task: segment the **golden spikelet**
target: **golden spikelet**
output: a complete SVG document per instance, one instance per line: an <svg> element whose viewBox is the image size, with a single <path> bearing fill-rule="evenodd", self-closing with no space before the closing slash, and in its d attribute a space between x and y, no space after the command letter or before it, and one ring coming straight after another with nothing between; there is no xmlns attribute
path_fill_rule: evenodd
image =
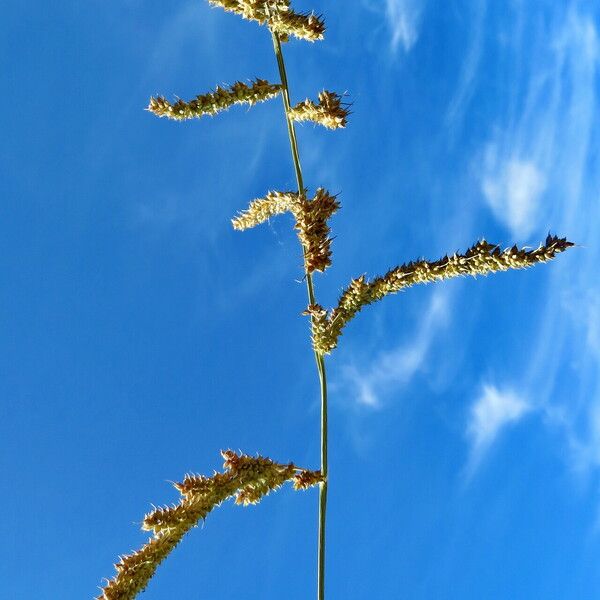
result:
<svg viewBox="0 0 600 600"><path fill-rule="evenodd" d="M121 557L119 563L115 564L117 575L104 586L98 600L130 600L136 597L138 593L142 592L160 564L177 545L185 533L182 529L151 537L146 544L137 551L129 555Z"/></svg>
<svg viewBox="0 0 600 600"><path fill-rule="evenodd" d="M253 479L252 482L244 486L236 495L235 503L246 506L250 504L257 504L261 499L272 491L276 491L287 481L293 479L296 472L296 468L293 464L283 465L272 464L264 469L260 476Z"/></svg>
<svg viewBox="0 0 600 600"><path fill-rule="evenodd" d="M194 99L188 102L178 99L175 103L171 103L161 96L151 98L147 110L160 117L165 117L176 120L186 120L200 117L204 115L214 115L221 111L225 110L235 104L247 104L251 105L268 100L278 95L281 91L281 84L272 84L265 80L257 79L249 85L238 81L228 88L217 87L215 91L199 95Z"/></svg>
<svg viewBox="0 0 600 600"><path fill-rule="evenodd" d="M319 103L315 104L312 100L308 99L298 104L290 110L290 117L296 121L311 121L320 124L329 129L333 129L344 128L347 123L347 119L349 112L345 105L341 103L341 96L335 93L324 90L319 93Z"/></svg>
<svg viewBox="0 0 600 600"><path fill-rule="evenodd" d="M304 248L305 269L308 274L317 271L323 272L331 263L331 238L329 237L330 229L327 223L328 219L339 209L340 205L335 196L330 195L325 189L319 187L314 198L309 201L301 197L294 208L294 214L296 221L295 227L298 231L298 236Z"/></svg>
<svg viewBox="0 0 600 600"><path fill-rule="evenodd" d="M253 227L266 221L271 217L286 212L292 212L296 221L295 227L304 250L305 269L308 274L317 271L324 271L331 263L331 239L329 235L330 229L326 221L341 207L337 199L322 188L318 188L313 199L306 199L305 194L301 195L295 192L270 192L263 198L253 200L246 211L242 212L232 220L233 227L238 230L243 230Z"/></svg>
<svg viewBox="0 0 600 600"><path fill-rule="evenodd" d="M256 21L263 25L269 18L271 14L290 10L290 4L289 0L208 0L211 6L223 8L225 11L234 13L245 19Z"/></svg>
<svg viewBox="0 0 600 600"><path fill-rule="evenodd" d="M454 277L469 275L474 276L512 269L522 269L550 260L574 244L565 239L549 235L544 243L534 250L521 249L515 246L502 251L499 246L488 243L484 240L478 242L465 253L446 256L436 262L429 262L424 260L416 261L394 268L384 275L369 281L363 276L354 279L341 295L337 307L328 313L319 305L309 306L305 314L311 315L313 344L316 351L322 354L328 354L335 348L344 327L363 307L415 284L432 282Z"/></svg>
<svg viewBox="0 0 600 600"><path fill-rule="evenodd" d="M310 488L321 483L325 483L325 479L321 471L314 471L304 470L295 474L293 478L293 485L295 490L305 490Z"/></svg>
<svg viewBox="0 0 600 600"><path fill-rule="evenodd" d="M135 553L121 557L115 567L118 574L106 584L97 600L131 600L144 589L159 565L177 545L184 535L215 508L228 498L236 496L236 504L254 504L271 491L278 489L285 481L293 481L295 490L306 489L321 482L316 472L299 469L292 464L280 464L263 457L252 457L227 450L222 453L225 472L208 477L197 475L186 475L182 483L173 484L182 496L179 504L171 507L157 508L144 517L142 528L153 532L153 537Z"/></svg>
<svg viewBox="0 0 600 600"><path fill-rule="evenodd" d="M318 304L310 304L302 314L311 317L311 337L314 350L320 354L325 355L330 353L337 345L337 341L340 334L332 325L328 312L325 308Z"/></svg>
<svg viewBox="0 0 600 600"><path fill-rule="evenodd" d="M323 17L312 14L298 13L291 10L275 12L269 19L267 23L269 28L281 35L286 36L292 35L297 38L312 42L324 39L325 25Z"/></svg>
<svg viewBox="0 0 600 600"><path fill-rule="evenodd" d="M313 14L298 13L291 10L289 0L209 0L210 5L222 8L228 12L232 12L248 20L256 21L260 24L266 24L270 30L276 32L285 40L290 34L302 40L313 41L324 39L325 25L323 19Z"/></svg>
<svg viewBox="0 0 600 600"><path fill-rule="evenodd" d="M287 192L271 191L263 198L253 200L246 211L241 212L238 216L232 219L233 229L240 230L248 229L265 222L274 216L288 212L292 212L294 205L299 201L299 193L288 191Z"/></svg>

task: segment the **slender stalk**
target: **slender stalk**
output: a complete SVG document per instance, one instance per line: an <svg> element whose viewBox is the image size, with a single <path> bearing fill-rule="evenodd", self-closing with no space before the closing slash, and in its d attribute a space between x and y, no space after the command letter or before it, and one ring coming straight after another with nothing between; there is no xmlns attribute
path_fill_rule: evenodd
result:
<svg viewBox="0 0 600 600"><path fill-rule="evenodd" d="M325 596L325 538L327 491L328 459L327 448L328 441L327 402L327 383L324 356L315 351L315 357L320 383L321 409L321 471L326 481L320 484L319 501L318 554L317 577L317 600L324 600ZM272 32L273 45L278 65L282 87L282 95L291 150L297 182L299 194L304 195L305 190L294 123L290 115L291 106L289 88L280 38L276 32ZM312 273L305 272L309 304L316 304Z"/></svg>

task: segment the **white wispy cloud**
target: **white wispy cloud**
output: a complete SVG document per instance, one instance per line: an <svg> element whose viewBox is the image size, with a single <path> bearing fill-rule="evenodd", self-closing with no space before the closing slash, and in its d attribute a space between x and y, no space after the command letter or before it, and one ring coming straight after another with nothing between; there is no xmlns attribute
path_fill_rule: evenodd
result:
<svg viewBox="0 0 600 600"><path fill-rule="evenodd" d="M462 67L458 83L449 104L446 114L446 122L449 127L454 128L460 125L464 113L470 101L477 83L477 76L481 62L485 28L485 19L487 11L487 0L478 0L472 4L473 15L471 19L472 25L469 29L471 37Z"/></svg>
<svg viewBox="0 0 600 600"><path fill-rule="evenodd" d="M577 203L594 117L595 85L598 51L598 37L593 21L571 9L565 14L561 7L555 16L556 26L550 36L546 31L532 30L531 37L523 36L513 49L515 63L511 87L506 90L507 107L482 155L480 185L484 197L496 217L517 237L546 232L553 225L568 218ZM524 55L531 56L526 64L519 58ZM545 197L551 189L554 193Z"/></svg>
<svg viewBox="0 0 600 600"><path fill-rule="evenodd" d="M593 19L572 8L551 40L551 50L555 59L551 80L556 89L553 100L557 109L547 115L549 122L545 127L554 131L555 140L548 161L548 171L554 174L550 184L555 191L547 203L552 206L551 220L583 247L579 253L575 269L567 278L564 270L552 269L547 296L561 299L545 306L539 329L532 341L535 349L526 378L528 388L535 391L543 408L546 423L562 433L567 443L569 465L575 473L591 475L600 468L600 355L598 351L598 323L600 319L599 289L597 283L597 266L600 259L600 246L597 242L597 233L600 229L600 177L596 169L590 168L593 133L600 125L598 117L597 83L600 47L597 29ZM521 132L522 136L536 134L533 128Z"/></svg>
<svg viewBox="0 0 600 600"><path fill-rule="evenodd" d="M585 332L587 346L597 357L600 361L600 289L596 288L590 290L588 301L586 304L586 310L583 316L585 323Z"/></svg>
<svg viewBox="0 0 600 600"><path fill-rule="evenodd" d="M593 141L600 130L598 98L599 35L593 17L583 11L580 3L572 2L567 5L556 6L546 28L523 28L526 32L515 41L512 87L506 90L506 109L497 121L494 132L481 155L479 181L482 194L496 218L507 227L516 238L543 235L550 229L568 237L583 246L549 268L543 298L550 299L539 308L535 327L528 332L529 358L522 372L511 373L511 380L519 382L520 393L500 404L498 394L506 396L493 388L485 390L469 417L468 429L472 450L469 468L473 471L502 428L477 426L485 420L475 409L502 404L504 411L487 410L489 423L511 423L533 409L553 435L552 440L563 440L568 451L563 453L567 464L574 472L598 479L600 474L600 291L597 284L600 255L597 233L600 229L600 173L593 166L595 153ZM523 21L526 7L522 4L514 21Z"/></svg>
<svg viewBox="0 0 600 600"><path fill-rule="evenodd" d="M408 383L421 369L426 362L437 332L448 321L450 300L448 291L441 288L434 292L421 320L411 336L411 340L392 349L378 354L370 363L359 367L354 364L348 364L342 367L342 380L338 385L344 388L348 397L352 397L359 406L374 408L382 407L384 397Z"/></svg>
<svg viewBox="0 0 600 600"><path fill-rule="evenodd" d="M563 315L576 351L575 365L573 369L578 379L572 393L565 398L548 398L543 405L545 422L551 427L561 432L565 437L569 452L567 456L569 466L573 472L580 477L587 478L600 468L600 379L598 375L600 371L600 289L592 285L582 297L576 298L569 296L565 298ZM550 360L549 352L540 350L541 360Z"/></svg>
<svg viewBox="0 0 600 600"><path fill-rule="evenodd" d="M154 47L148 50L148 75L152 79L166 70L175 68L182 63L182 56L188 46L201 44L202 48L195 51L206 60L213 60L215 56L215 40L219 33L214 27L214 21L206 18L207 8L200 3L191 1L180 5L167 17L155 40Z"/></svg>
<svg viewBox="0 0 600 600"><path fill-rule="evenodd" d="M486 171L482 183L482 189L486 199L497 219L503 222L510 230L513 236L519 239L527 238L534 230L537 219L541 197L546 188L546 177L532 160L525 160L512 156L499 160L497 147L492 145L488 149L486 153Z"/></svg>
<svg viewBox="0 0 600 600"><path fill-rule="evenodd" d="M469 462L467 466L467 475L471 476L480 464L485 455L502 431L508 426L517 422L533 408L523 397L511 390L501 390L492 385L485 385L480 395L471 407L466 431L471 446Z"/></svg>
<svg viewBox="0 0 600 600"><path fill-rule="evenodd" d="M407 53L415 45L418 39L423 3L415 0L386 0L386 17L391 33L391 47L394 52L401 46Z"/></svg>

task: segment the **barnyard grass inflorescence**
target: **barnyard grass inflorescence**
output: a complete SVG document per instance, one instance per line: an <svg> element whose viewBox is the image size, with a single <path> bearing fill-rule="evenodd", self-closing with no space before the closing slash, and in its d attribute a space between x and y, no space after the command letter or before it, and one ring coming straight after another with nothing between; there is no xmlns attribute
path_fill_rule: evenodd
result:
<svg viewBox="0 0 600 600"><path fill-rule="evenodd" d="M199 95L195 98L187 102L178 98L173 104L161 96L151 97L147 110L158 116L181 121L201 117L205 115L214 115L231 107L236 104L246 104L251 105L271 99L280 94L282 88L280 84L272 84L265 80L256 78L250 85L239 81L227 88L217 86L214 92Z"/></svg>
<svg viewBox="0 0 600 600"><path fill-rule="evenodd" d="M235 497L236 503L245 505L258 503L266 494L277 489L287 481L292 481L295 490L303 490L323 482L320 472L301 469L292 464L281 464L261 456L253 457L228 450L221 453L224 459L224 472L208 477L197 475L186 475L183 481L173 485L183 496L177 505L155 509L144 517L142 528L153 533L153 537L137 551L122 557L115 566L117 575L106 583L98 600L131 600L144 589L160 564L178 544L186 533L204 519L216 507L229 498Z"/></svg>
<svg viewBox="0 0 600 600"><path fill-rule="evenodd" d="M573 245L564 238L549 235L544 243L534 250L529 250L515 246L503 250L497 245L481 240L463 254L454 254L433 262L422 260L414 261L392 269L385 274L368 281L364 275L352 280L340 297L337 307L328 312L322 306L315 304L308 307L304 314L311 315L313 345L316 351L322 354L329 354L336 346L343 329L363 307L416 284L438 281L454 277L470 275L475 276L513 269L527 268L539 263L547 262Z"/></svg>

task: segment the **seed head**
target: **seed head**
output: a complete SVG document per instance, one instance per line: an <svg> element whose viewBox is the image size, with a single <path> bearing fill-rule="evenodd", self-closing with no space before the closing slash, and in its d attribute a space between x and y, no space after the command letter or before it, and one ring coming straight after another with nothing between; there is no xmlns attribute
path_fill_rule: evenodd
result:
<svg viewBox="0 0 600 600"><path fill-rule="evenodd" d="M455 277L469 275L474 276L512 269L523 269L549 260L574 245L565 239L549 235L544 244L533 250L526 250L515 246L502 251L498 245L490 244L484 240L478 242L463 254L454 254L433 262L422 260L411 262L392 269L386 274L367 281L364 275L352 280L339 299L337 307L328 312L320 306L309 306L305 314L311 315L312 337L315 350L322 354L328 354L335 348L344 327L365 306L373 303L388 295L420 283L427 283Z"/></svg>
<svg viewBox="0 0 600 600"><path fill-rule="evenodd" d="M317 271L323 272L331 263L331 246L330 229L326 221L341 207L336 197L331 195L323 188L319 188L311 201L301 198L294 207L294 215L296 219L295 227L298 231L298 236L304 248L305 269L308 274Z"/></svg>
<svg viewBox="0 0 600 600"><path fill-rule="evenodd" d="M312 42L324 39L325 25L323 18L314 14L298 13L291 10L275 12L267 21L268 27L279 34L285 36L292 35L297 38Z"/></svg>
<svg viewBox="0 0 600 600"><path fill-rule="evenodd" d="M220 7L229 12L233 12L245 19L255 21L261 24L266 24L269 29L280 35L281 39L287 40L287 36L292 35L300 39L311 41L321 40L324 36L325 26L323 19L311 13L297 13L291 9L289 0L208 0L212 6Z"/></svg>
<svg viewBox="0 0 600 600"><path fill-rule="evenodd" d="M320 187L312 200L307 200L305 190L302 195L295 192L269 192L266 197L252 201L247 210L242 212L232 220L233 227L238 230L248 229L266 221L271 217L289 211L294 215L296 221L295 228L304 250L305 272L324 271L331 263L331 239L329 235L330 229L326 221L341 207L337 199Z"/></svg>
<svg viewBox="0 0 600 600"><path fill-rule="evenodd" d="M294 475L293 480L293 485L295 490L304 490L324 482L325 479L321 471L309 471L305 470Z"/></svg>
<svg viewBox="0 0 600 600"><path fill-rule="evenodd" d="M228 88L217 87L214 92L199 95L194 99L188 102L179 99L175 102L171 103L161 96L151 98L147 110L160 117L165 117L176 120L185 120L200 117L204 115L214 115L226 109L235 104L247 104L251 105L268 100L278 95L281 90L281 84L272 84L265 80L257 79L249 85L238 81Z"/></svg>
<svg viewBox="0 0 600 600"><path fill-rule="evenodd" d="M312 100L308 99L300 103L291 109L290 114L295 121L312 121L330 129L344 128L347 123L347 119L349 112L345 105L341 103L341 96L335 93L323 90L319 95L319 103L315 104Z"/></svg>
<svg viewBox="0 0 600 600"><path fill-rule="evenodd" d="M183 496L178 505L155 509L144 517L142 528L153 532L153 537L137 551L122 557L115 566L117 573L115 577L107 582L97 600L131 600L144 589L160 564L177 545L184 535L215 508L228 498L235 497L236 503L246 505L258 502L261 498L287 481L294 481L294 489L306 489L317 482L311 471L300 470L292 464L280 464L262 456L252 457L227 450L222 453L224 460L224 472L208 477L197 475L186 475L183 482L174 484ZM304 485L296 484L299 478Z"/></svg>
<svg viewBox="0 0 600 600"><path fill-rule="evenodd" d="M239 213L232 221L234 229L239 230L243 230L248 229L265 222L274 216L288 212L292 212L294 205L298 202L300 197L298 193L289 191L283 192L275 191L271 191L263 198L253 200L250 204L247 210Z"/></svg>

